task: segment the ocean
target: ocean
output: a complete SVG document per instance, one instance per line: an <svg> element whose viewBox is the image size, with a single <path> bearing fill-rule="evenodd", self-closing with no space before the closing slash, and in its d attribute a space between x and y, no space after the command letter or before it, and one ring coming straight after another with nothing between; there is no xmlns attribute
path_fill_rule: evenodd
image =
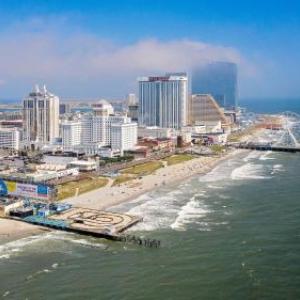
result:
<svg viewBox="0 0 300 300"><path fill-rule="evenodd" d="M0 244L0 299L58 299L161 299L165 300L200 299L300 299L300 211L299 207L300 191L300 154L247 151L238 151L235 156L221 163L208 174L194 177L172 186L165 186L141 196L130 202L114 207L114 210L138 215L144 217L144 221L131 229L129 233L161 240L162 246L158 249L145 248L135 245L79 236L74 234L61 232L52 232Z"/></svg>

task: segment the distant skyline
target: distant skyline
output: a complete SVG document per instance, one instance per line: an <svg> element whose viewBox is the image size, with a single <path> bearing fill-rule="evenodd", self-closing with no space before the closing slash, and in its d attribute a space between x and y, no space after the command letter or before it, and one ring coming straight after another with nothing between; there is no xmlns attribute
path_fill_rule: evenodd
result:
<svg viewBox="0 0 300 300"><path fill-rule="evenodd" d="M300 1L287 1L277 0L271 1L224 1L179 1L175 0L155 1L132 0L122 1L71 0L67 1L0 0L0 99L25 97L35 83L47 85L51 91L63 98L125 98L126 94L137 91L137 76L186 71L206 61L227 61L236 62L239 67L239 93L241 98L300 97L300 5Z"/></svg>

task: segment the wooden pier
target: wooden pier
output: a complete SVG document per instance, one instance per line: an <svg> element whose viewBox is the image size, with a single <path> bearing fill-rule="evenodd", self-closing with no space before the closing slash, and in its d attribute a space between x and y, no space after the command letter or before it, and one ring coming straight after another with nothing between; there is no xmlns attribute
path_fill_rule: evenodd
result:
<svg viewBox="0 0 300 300"><path fill-rule="evenodd" d="M29 223L36 225L63 231L71 232L83 235L90 236L128 243L136 244L141 246L158 248L161 244L159 240L151 239L147 239L132 235L128 235L123 233L125 230L142 221L142 218L135 216L113 212L79 207L74 207L63 212L46 217L36 216L30 216L23 218L10 217L12 219Z"/></svg>
<svg viewBox="0 0 300 300"><path fill-rule="evenodd" d="M51 220L64 221L68 226L68 230L71 231L92 236L103 237L115 240L119 237L122 232L139 222L142 221L142 218L135 216L113 212L96 210L87 208L74 207L59 214L53 215L48 218Z"/></svg>

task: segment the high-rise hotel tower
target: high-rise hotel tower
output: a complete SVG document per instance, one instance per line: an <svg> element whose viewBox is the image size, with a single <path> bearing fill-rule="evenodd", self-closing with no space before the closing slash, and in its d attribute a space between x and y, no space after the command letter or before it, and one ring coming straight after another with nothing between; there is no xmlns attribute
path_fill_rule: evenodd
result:
<svg viewBox="0 0 300 300"><path fill-rule="evenodd" d="M51 143L55 138L59 137L59 98L47 91L45 85L41 91L37 85L35 88L23 101L23 122L24 132L23 141L26 146L30 146L36 144L40 146Z"/></svg>
<svg viewBox="0 0 300 300"><path fill-rule="evenodd" d="M238 72L236 63L226 62L212 62L207 64L200 66L194 69L192 75L192 94L211 94L221 107L228 109L236 109L238 105Z"/></svg>
<svg viewBox="0 0 300 300"><path fill-rule="evenodd" d="M142 77L138 78L139 86L139 124L142 126L154 126L177 129L187 124L188 86L188 81L186 73L179 73L177 74L166 74L166 76L158 77Z"/></svg>

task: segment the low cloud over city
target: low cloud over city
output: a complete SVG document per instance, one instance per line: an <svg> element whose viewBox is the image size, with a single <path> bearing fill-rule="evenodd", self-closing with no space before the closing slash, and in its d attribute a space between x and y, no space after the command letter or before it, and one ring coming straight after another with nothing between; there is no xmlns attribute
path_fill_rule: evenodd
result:
<svg viewBox="0 0 300 300"><path fill-rule="evenodd" d="M59 20L55 25L52 20L44 21L37 18L28 22L20 23L0 33L0 83L3 95L21 96L28 91L28 87L36 82L48 84L61 95L68 97L80 97L84 95L88 97L123 97L127 92L136 90L136 77L145 74L158 74L168 71L188 71L192 68L208 61L230 61L238 63L241 72L247 76L251 76L256 73L256 68L245 59L237 49L203 42L199 40L185 39L161 40L154 38L146 38L130 43L122 43L102 38L98 35L75 30L67 33L63 29L66 24L66 20Z"/></svg>

